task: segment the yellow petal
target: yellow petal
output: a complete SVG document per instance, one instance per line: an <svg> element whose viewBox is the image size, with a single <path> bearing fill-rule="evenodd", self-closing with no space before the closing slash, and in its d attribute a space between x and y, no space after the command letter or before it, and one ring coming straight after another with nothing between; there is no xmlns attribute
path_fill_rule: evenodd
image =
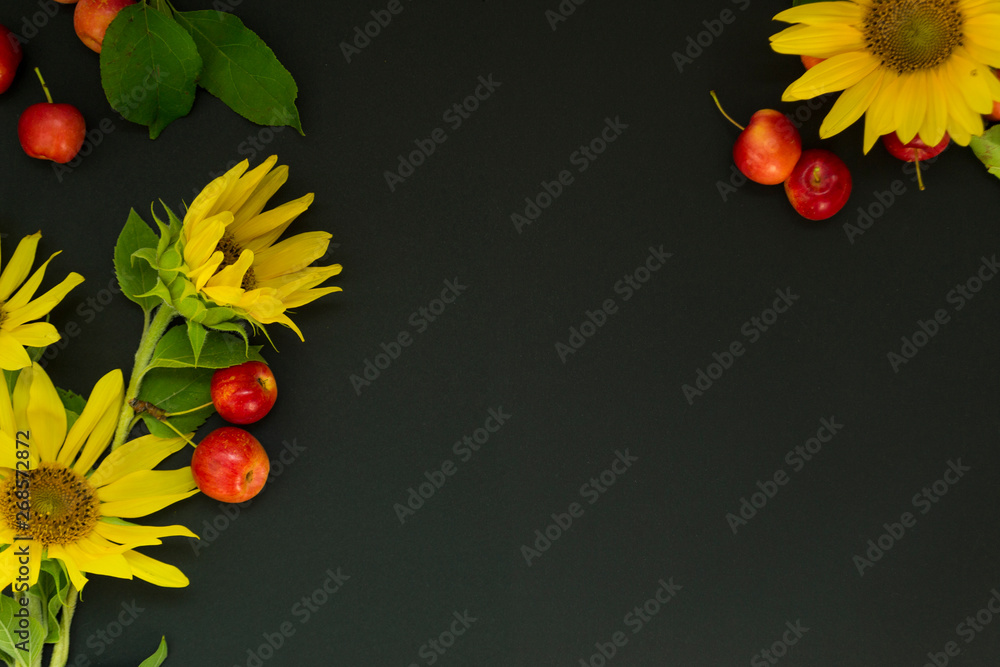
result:
<svg viewBox="0 0 1000 667"><path fill-rule="evenodd" d="M827 138L836 134L845 129L856 121L865 113L879 93L883 84L884 76L884 69L876 68L863 79L843 92L838 98L831 108L820 127L819 134L821 138Z"/></svg>
<svg viewBox="0 0 1000 667"><path fill-rule="evenodd" d="M909 143L916 136L917 132L923 124L927 107L927 100L929 93L925 71L919 71L900 77L899 97L895 109L894 123L897 127L896 133L903 144Z"/></svg>
<svg viewBox="0 0 1000 667"><path fill-rule="evenodd" d="M989 114L992 110L992 98L985 78L979 75L977 64L970 59L964 49L958 48L952 55L946 64L946 72L952 83L961 93L969 108L977 114Z"/></svg>
<svg viewBox="0 0 1000 667"><path fill-rule="evenodd" d="M256 255L254 263L254 273L258 281L264 281L277 276L294 272L307 266L324 255L327 251L332 235L326 232L306 232L294 236L261 251Z"/></svg>
<svg viewBox="0 0 1000 667"><path fill-rule="evenodd" d="M123 525L110 523L102 520L95 527L95 531L103 537L111 541L133 548L139 546L155 545L163 543L160 538L176 536L182 537L197 538L195 534L185 527L180 525L162 526Z"/></svg>
<svg viewBox="0 0 1000 667"><path fill-rule="evenodd" d="M24 324L10 330L9 333L17 339L22 345L30 347L44 347L59 341L60 337L58 330L51 324L47 322L31 322L33 323Z"/></svg>
<svg viewBox="0 0 1000 667"><path fill-rule="evenodd" d="M224 268L216 273L205 283L205 287L213 287L226 286L234 288L239 288L242 284L246 273L253 263L254 257L254 252L247 250L243 250L236 262Z"/></svg>
<svg viewBox="0 0 1000 667"><path fill-rule="evenodd" d="M102 503L100 507L102 516L126 518L134 518L144 516L160 510L174 503L198 493L197 489L184 493L180 493L167 496L152 496Z"/></svg>
<svg viewBox="0 0 1000 667"><path fill-rule="evenodd" d="M144 470L150 470L172 454L184 448L187 443L183 438L162 438L149 434L127 442L107 455L95 472L89 478L90 483L98 488L116 481L132 473Z"/></svg>
<svg viewBox="0 0 1000 667"><path fill-rule="evenodd" d="M23 238L19 243L11 259L0 274L0 302L6 301L18 286L23 282L30 272L41 235L40 231Z"/></svg>
<svg viewBox="0 0 1000 667"><path fill-rule="evenodd" d="M214 215L220 210L217 205L220 200L225 198L238 181L240 176L245 172L248 166L248 161L244 160L236 165L224 174L218 177L205 186L188 208L183 221L183 229L188 230L192 224Z"/></svg>
<svg viewBox="0 0 1000 667"><path fill-rule="evenodd" d="M123 555L131 567L133 575L156 585L164 587L183 587L188 585L189 579L177 568L134 551L129 551Z"/></svg>
<svg viewBox="0 0 1000 667"><path fill-rule="evenodd" d="M24 369L20 375L28 377L30 382L29 397L26 412L30 441L38 447L40 456L43 461L51 461L56 460L59 449L65 439L67 428L67 419L65 409L52 381L42 368L36 363L29 369Z"/></svg>
<svg viewBox="0 0 1000 667"><path fill-rule="evenodd" d="M218 210L226 210L235 212L246 203L256 190L262 181L277 161L277 156L272 155L261 164L241 177L237 185L224 197L218 201Z"/></svg>
<svg viewBox="0 0 1000 667"><path fill-rule="evenodd" d="M64 443L58 455L58 461L82 474L89 472L89 466L80 471L73 463L88 437L92 436L96 429L103 426L106 430L107 415L112 414L112 422L116 423L124 391L121 371L117 369L108 373L97 382L91 392L84 409L68 432ZM105 448L110 442L110 435L108 440L103 443ZM96 459L98 451L91 455Z"/></svg>
<svg viewBox="0 0 1000 667"><path fill-rule="evenodd" d="M98 489L98 497L103 502L113 502L140 498L182 494L197 488L189 466L181 469L164 471L154 470L141 470L127 475Z"/></svg>
<svg viewBox="0 0 1000 667"><path fill-rule="evenodd" d="M39 319L49 313L66 295L73 288L83 282L83 277L73 271L60 283L26 305L14 311L6 309L7 317L3 324L4 328L13 328L26 322Z"/></svg>
<svg viewBox="0 0 1000 667"><path fill-rule="evenodd" d="M936 145L942 140L947 127L948 109L944 88L940 81L941 71L937 69L926 73L928 89L927 104L924 121L919 131L919 135L922 141L931 146Z"/></svg>
<svg viewBox="0 0 1000 667"><path fill-rule="evenodd" d="M786 101L809 99L826 93L844 90L856 84L880 67L878 60L865 52L852 52L838 55L827 59L811 68L785 90L782 99Z"/></svg>
<svg viewBox="0 0 1000 667"><path fill-rule="evenodd" d="M771 47L775 52L787 54L808 55L824 58L847 52L865 50L864 35L856 28L845 25L833 25L811 26L795 25L771 36Z"/></svg>
<svg viewBox="0 0 1000 667"><path fill-rule="evenodd" d="M310 206L314 198L314 194L310 193L301 197L259 214L243 223L234 223L229 230L234 236L238 245L243 248L250 248L256 251L263 250L259 243L260 237L266 236L272 239L268 245L280 235L288 225ZM252 243L258 241L257 245Z"/></svg>
<svg viewBox="0 0 1000 667"><path fill-rule="evenodd" d="M27 367L31 365L31 361L22 344L17 341L10 333L0 330L0 368L7 370L16 370Z"/></svg>
<svg viewBox="0 0 1000 667"><path fill-rule="evenodd" d="M47 266L58 253L52 254L43 264L39 266L27 281L7 300L5 305L8 310L13 311L23 307L28 304L40 285L44 277Z"/></svg>
<svg viewBox="0 0 1000 667"><path fill-rule="evenodd" d="M289 171L287 165L280 165L272 171L265 177L252 195L239 210L234 212L235 218L233 225L237 227L259 214L270 199L287 180Z"/></svg>
<svg viewBox="0 0 1000 667"><path fill-rule="evenodd" d="M72 584L78 591L82 591L87 581L87 579L80 570L70 554L67 552L63 546L54 544L48 546L48 557L61 560L66 569Z"/></svg>
<svg viewBox="0 0 1000 667"><path fill-rule="evenodd" d="M121 553L112 553L97 556L84 552L80 544L68 544L63 547L66 555L72 559L82 572L128 579L132 579L132 572L128 562Z"/></svg>
<svg viewBox="0 0 1000 667"><path fill-rule="evenodd" d="M882 86L868 110L866 116L863 152L867 153L879 137L896 129L894 122L898 91L900 84L900 77L891 70L886 70Z"/></svg>
<svg viewBox="0 0 1000 667"><path fill-rule="evenodd" d="M208 261L216 251L219 242L225 234L227 225L232 222L232 212L225 211L203 221L199 230L190 237L185 244L183 253L185 262L190 268L195 270Z"/></svg>
<svg viewBox="0 0 1000 667"><path fill-rule="evenodd" d="M829 1L801 5L787 9L774 16L773 20L789 23L802 23L812 25L818 25L830 23L837 24L853 24L862 21L865 12L863 7L854 2L840 1Z"/></svg>

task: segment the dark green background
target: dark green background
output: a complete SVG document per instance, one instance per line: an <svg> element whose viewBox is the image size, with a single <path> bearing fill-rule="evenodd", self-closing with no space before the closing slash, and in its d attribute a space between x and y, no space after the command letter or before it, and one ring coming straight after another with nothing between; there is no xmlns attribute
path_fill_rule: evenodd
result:
<svg viewBox="0 0 1000 667"><path fill-rule="evenodd" d="M809 629L777 664L809 666L922 665L951 640L961 649L950 665L992 665L1000 648L1000 622L986 626L967 643L957 625L983 608L1000 581L997 570L997 318L1000 281L989 282L959 311L946 297L1000 250L995 210L1000 186L964 148L953 146L925 170L925 192L880 146L861 156L861 125L821 144L816 132L824 111L780 102L781 90L803 71L796 58L771 53L767 39L785 2L629 3L589 0L553 30L544 13L560 4L402 0L403 11L348 64L339 46L387 3L244 0L233 8L296 76L305 137L252 126L206 94L156 141L111 111L99 87L98 60L72 33L72 7L60 7L29 42L18 81L0 100L0 220L5 258L21 236L42 229L41 254L64 250L50 267L50 281L74 269L88 278L52 313L57 327L75 321L81 330L47 366L57 384L84 393L110 368L129 368L141 325L138 307L111 293L113 241L129 213L161 198L176 210L233 161L276 153L292 174L275 203L315 191L317 201L292 230L328 229L336 244L322 263L341 262L343 291L295 313L306 340L274 327L275 350L264 350L281 386L277 407L252 429L272 454L298 452L256 499L229 520L218 503L200 495L147 520L185 524L206 538L198 551L180 537L147 553L180 566L192 583L180 591L94 576L86 588L73 628L72 663L134 667L167 635L171 665L239 666L286 622L295 631L264 665L427 665L422 647L465 611L476 620L434 664L527 667L583 664L619 630L627 638L608 665L767 665L758 652L780 642L789 622ZM721 196L718 183L730 180L735 129L714 109L709 89L742 121L763 106L801 115L803 143L835 150L851 167L855 189L845 210L825 223L800 220L779 188L747 184ZM33 68L41 67L56 98L79 106L92 128L114 126L73 171L61 175L22 154L14 131L20 110L41 99ZM440 126L448 137L415 173L391 192L383 174ZM951 318L911 361L894 371L886 357L941 307ZM456 473L403 525L392 508L450 458ZM906 511L917 521L863 577L852 560ZM534 223L518 232L510 218L564 169L575 178ZM735 340L747 350L691 405L681 390ZM618 309L564 364L554 348L610 297ZM529 567L520 550L576 501L584 513ZM413 341L359 396L349 380L404 330ZM781 469L789 480L735 535L725 519ZM627 302L614 286L661 246L673 256ZM452 444L483 426L491 407L511 417L469 461L457 457ZM456 130L442 116L491 74L500 87ZM570 156L600 133L608 117L628 126L582 174ZM924 515L912 500L957 460L971 469ZM795 304L752 344L741 328L773 303L777 289L796 294ZM617 449L638 458L593 505L580 488L611 465ZM637 634L625 616L655 594L662 579L683 587ZM815 435L824 417L844 427L798 472L784 457ZM447 279L468 287L421 333L408 320L440 294ZM350 579L304 622L295 605L338 570ZM865 233L850 241L843 227L893 189L901 193ZM16 31L51 4L18 0L0 8L0 22ZM111 644L102 641L126 603L143 609ZM679 71L673 53L695 54Z"/></svg>

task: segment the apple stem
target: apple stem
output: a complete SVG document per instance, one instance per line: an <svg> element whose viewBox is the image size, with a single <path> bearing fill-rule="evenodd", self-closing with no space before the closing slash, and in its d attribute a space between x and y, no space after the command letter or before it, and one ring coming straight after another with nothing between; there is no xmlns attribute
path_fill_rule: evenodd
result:
<svg viewBox="0 0 1000 667"><path fill-rule="evenodd" d="M164 413L163 417L168 418L186 414L198 411L208 407L212 407L214 402L210 401L207 403L187 410L176 412Z"/></svg>
<svg viewBox="0 0 1000 667"><path fill-rule="evenodd" d="M745 130L745 127L737 122L726 113L721 104L714 90L711 90L710 93L717 107L724 117L730 121L734 125L740 129L741 131Z"/></svg>
<svg viewBox="0 0 1000 667"><path fill-rule="evenodd" d="M41 84L47 100L49 104L53 103L53 99L51 95L48 87L38 67L35 67L34 70Z"/></svg>
<svg viewBox="0 0 1000 667"><path fill-rule="evenodd" d="M924 185L922 178L920 166L920 162L919 158L914 160L919 190L921 191L925 190Z"/></svg>

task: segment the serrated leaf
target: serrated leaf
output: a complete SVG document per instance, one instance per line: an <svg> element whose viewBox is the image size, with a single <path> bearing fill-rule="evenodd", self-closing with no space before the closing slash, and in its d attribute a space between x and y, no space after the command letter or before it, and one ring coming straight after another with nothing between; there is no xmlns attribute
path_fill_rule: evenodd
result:
<svg viewBox="0 0 1000 667"><path fill-rule="evenodd" d="M120 10L106 31L100 55L100 68L103 87L110 105L126 119L149 127L150 138L155 139L170 122L188 114L194 101L197 79L202 67L202 59L190 34L165 14L143 3L136 3Z"/></svg>
<svg viewBox="0 0 1000 667"><path fill-rule="evenodd" d="M114 263L117 279L123 294L141 307L148 313L160 302L156 296L145 296L157 283L157 273L151 266L142 261L138 261L132 256L145 249L155 249L159 240L149 225L132 209L118 238L114 252Z"/></svg>
<svg viewBox="0 0 1000 667"><path fill-rule="evenodd" d="M255 123L271 126L289 126L304 134L295 101L298 91L293 77L281 64L271 49L236 16L223 12L208 10L175 12L175 19L191 35L203 60L203 68L198 85L217 97L242 116Z"/></svg>
<svg viewBox="0 0 1000 667"><path fill-rule="evenodd" d="M992 127L980 136L972 137L969 144L975 154L983 163L991 174L1000 178L1000 123Z"/></svg>
<svg viewBox="0 0 1000 667"><path fill-rule="evenodd" d="M207 331L197 360L185 327L176 326L168 330L157 345L148 368L200 368L213 369L226 368L251 360L264 361L259 352L260 346L252 346L247 349L243 341L223 332L215 331Z"/></svg>
<svg viewBox="0 0 1000 667"><path fill-rule="evenodd" d="M209 368L157 368L149 371L144 375L138 398L146 401L169 413L189 411L202 405L206 407L167 419L180 433L194 432L214 411L211 401L210 383L214 370ZM142 418L151 433L160 437L176 437L177 433L151 415L143 413Z"/></svg>
<svg viewBox="0 0 1000 667"><path fill-rule="evenodd" d="M143 661L138 667L159 667L164 662L168 655L165 637L161 637L161 642L156 652L151 656Z"/></svg>

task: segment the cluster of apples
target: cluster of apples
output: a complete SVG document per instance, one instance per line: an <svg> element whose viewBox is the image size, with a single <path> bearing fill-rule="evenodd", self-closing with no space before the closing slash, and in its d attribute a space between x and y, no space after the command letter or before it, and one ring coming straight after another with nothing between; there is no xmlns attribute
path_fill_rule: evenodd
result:
<svg viewBox="0 0 1000 667"><path fill-rule="evenodd" d="M39 71L35 67L47 101L29 106L21 115L18 122L18 135L22 148L29 157L65 164L77 156L86 138L86 122L80 111L73 105L66 103L55 103ZM83 43L92 50L99 53L106 30L118 12L127 5L134 4L136 0L56 0L62 4L76 4L74 11L74 30ZM20 39L5 26L0 25L0 93L4 92L11 86L24 55Z"/></svg>
<svg viewBox="0 0 1000 667"><path fill-rule="evenodd" d="M258 494L266 482L270 469L269 457L260 442L249 432L237 426L223 426L212 431L196 446L191 463L192 474L200 491L213 499L230 503L245 502ZM230 424L248 425L259 421L271 410L277 399L277 386L273 373L267 365L259 361L249 361L242 364L214 371L210 386L211 401L219 415Z"/></svg>
<svg viewBox="0 0 1000 667"><path fill-rule="evenodd" d="M814 148L803 150L800 133L786 115L774 109L762 109L754 113L745 128L726 114L713 90L712 96L723 115L741 130L733 148L733 156L736 166L749 180L766 185L783 184L786 195L793 208L805 218L814 221L825 220L840 211L848 200L852 187L851 175L845 163L830 150Z"/></svg>

